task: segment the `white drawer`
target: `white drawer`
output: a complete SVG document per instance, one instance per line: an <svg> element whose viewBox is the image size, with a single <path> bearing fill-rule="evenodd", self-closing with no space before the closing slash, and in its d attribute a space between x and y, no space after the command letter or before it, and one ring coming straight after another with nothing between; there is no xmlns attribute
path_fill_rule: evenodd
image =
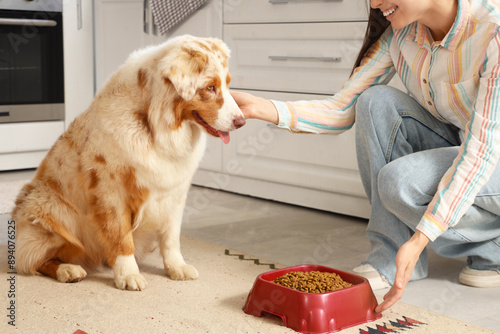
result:
<svg viewBox="0 0 500 334"><path fill-rule="evenodd" d="M224 39L232 51L232 55L230 59L230 67L232 78L231 87L241 89L251 89L322 94L332 94L338 91L349 76L354 62L361 46L366 26L366 22L344 22L342 23L315 23L293 24L256 24L226 25L224 31Z"/></svg>
<svg viewBox="0 0 500 334"><path fill-rule="evenodd" d="M64 131L64 121L55 121L53 122L37 122L15 123L6 123L0 124L0 153L32 152L39 151L44 151L50 149L57 139Z"/></svg>
<svg viewBox="0 0 500 334"><path fill-rule="evenodd" d="M224 0L224 23L241 23L302 22L348 21L367 21L369 5L366 0L290 0Z"/></svg>
<svg viewBox="0 0 500 334"><path fill-rule="evenodd" d="M232 133L232 143L224 147L225 152L223 165L225 172L234 175L287 184L320 190L342 193L362 197L366 196L360 178L356 158L354 128L338 135L298 134L279 128L269 123L250 119L245 126ZM246 91L265 98L279 100L299 100L322 99L328 96Z"/></svg>

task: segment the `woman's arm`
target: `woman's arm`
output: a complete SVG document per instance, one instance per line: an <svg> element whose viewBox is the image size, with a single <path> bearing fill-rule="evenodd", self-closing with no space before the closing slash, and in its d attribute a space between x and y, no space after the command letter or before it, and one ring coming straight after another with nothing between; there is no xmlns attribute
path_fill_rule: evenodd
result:
<svg viewBox="0 0 500 334"><path fill-rule="evenodd" d="M288 102L272 101L256 97L249 94L232 92L234 98L242 110L245 116L249 118L255 118L268 121L293 132L322 133L341 133L351 128L354 122L354 106L359 95L368 88L374 85L388 83L393 76L395 71L389 49L392 33L389 29L371 48L358 68L356 68L350 79L345 83L341 90L331 97L321 100L313 100Z"/></svg>
<svg viewBox="0 0 500 334"><path fill-rule="evenodd" d="M439 183L437 191L429 205L417 228L433 241L450 227L456 225L473 203L479 191L488 181L497 165L500 158L500 114L499 110L500 92L500 33L497 33L488 44L483 70L480 75L478 88L471 119L463 136L463 141L459 149L459 154Z"/></svg>
<svg viewBox="0 0 500 334"><path fill-rule="evenodd" d="M258 119L272 123L277 125L279 120L278 113L273 103L266 99L249 94L240 92L231 91L231 94L238 105L247 119L251 118Z"/></svg>

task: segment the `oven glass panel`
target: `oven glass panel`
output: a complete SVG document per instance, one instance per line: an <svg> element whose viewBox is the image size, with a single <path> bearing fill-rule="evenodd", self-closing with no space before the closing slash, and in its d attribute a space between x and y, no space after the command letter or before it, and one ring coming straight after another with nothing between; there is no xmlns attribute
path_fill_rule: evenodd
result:
<svg viewBox="0 0 500 334"><path fill-rule="evenodd" d="M59 103L64 103L64 93L62 27L62 14L53 12L33 12L0 10L0 105Z"/></svg>

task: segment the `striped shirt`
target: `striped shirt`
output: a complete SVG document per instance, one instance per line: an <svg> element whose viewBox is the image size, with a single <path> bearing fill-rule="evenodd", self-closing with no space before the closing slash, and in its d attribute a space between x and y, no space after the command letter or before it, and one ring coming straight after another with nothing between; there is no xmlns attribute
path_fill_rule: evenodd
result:
<svg viewBox="0 0 500 334"><path fill-rule="evenodd" d="M408 91L426 110L443 122L454 124L460 129L461 144L457 158L439 183L438 189L417 227L421 231L432 240L457 223L472 204L481 187L487 182L495 167L500 155L500 2L496 0L459 0L457 17L451 29L441 42L434 42L427 27L417 22L398 30L388 29L369 51L360 65L338 93L326 100L286 102L273 101L279 113L279 126L295 132L330 133L339 133L351 128L354 121L355 104L359 95L370 86L388 83L397 72Z"/></svg>

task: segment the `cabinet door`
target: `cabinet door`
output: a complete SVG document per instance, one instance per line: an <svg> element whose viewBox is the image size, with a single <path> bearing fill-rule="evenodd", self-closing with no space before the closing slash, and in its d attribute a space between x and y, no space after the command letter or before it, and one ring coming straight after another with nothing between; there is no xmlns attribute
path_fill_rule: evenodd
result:
<svg viewBox="0 0 500 334"><path fill-rule="evenodd" d="M245 126L231 133L231 143L223 148L223 173L199 169L193 180L195 184L277 201L365 218L369 217L370 205L364 192L357 167L353 130L337 135L292 134L267 123L250 119ZM251 91L249 92L267 98L282 100L317 99L325 96Z"/></svg>
<svg viewBox="0 0 500 334"><path fill-rule="evenodd" d="M224 154L224 171L228 174L250 178L264 180L307 188L355 196L365 198L366 196L362 186L357 165L353 128L339 135L296 134L261 121L249 120L246 125L232 134L233 138L231 144L225 147ZM301 100L326 98L326 96L264 92L252 92L263 97L281 100Z"/></svg>
<svg viewBox="0 0 500 334"><path fill-rule="evenodd" d="M65 93L65 124L66 129L72 121L90 105L94 96L94 62L93 19L93 6L91 1L79 0L74 1L63 1L63 8L64 67Z"/></svg>
<svg viewBox="0 0 500 334"><path fill-rule="evenodd" d="M48 121L46 122L34 122L4 123L0 124L0 171L7 170L33 168L37 167L60 135L64 132L64 121Z"/></svg>
<svg viewBox="0 0 500 334"><path fill-rule="evenodd" d="M108 79L128 57L135 50L142 47L145 43L145 35L143 32L144 4L144 0L97 0L95 1L96 59L96 90L100 89Z"/></svg>
<svg viewBox="0 0 500 334"><path fill-rule="evenodd" d="M224 29L224 38L233 52L230 61L230 67L232 71L232 87L240 89L249 89L322 94L332 94L340 90L344 82L348 79L354 62L361 46L367 22L343 23L271 24L252 24L226 25Z"/></svg>

